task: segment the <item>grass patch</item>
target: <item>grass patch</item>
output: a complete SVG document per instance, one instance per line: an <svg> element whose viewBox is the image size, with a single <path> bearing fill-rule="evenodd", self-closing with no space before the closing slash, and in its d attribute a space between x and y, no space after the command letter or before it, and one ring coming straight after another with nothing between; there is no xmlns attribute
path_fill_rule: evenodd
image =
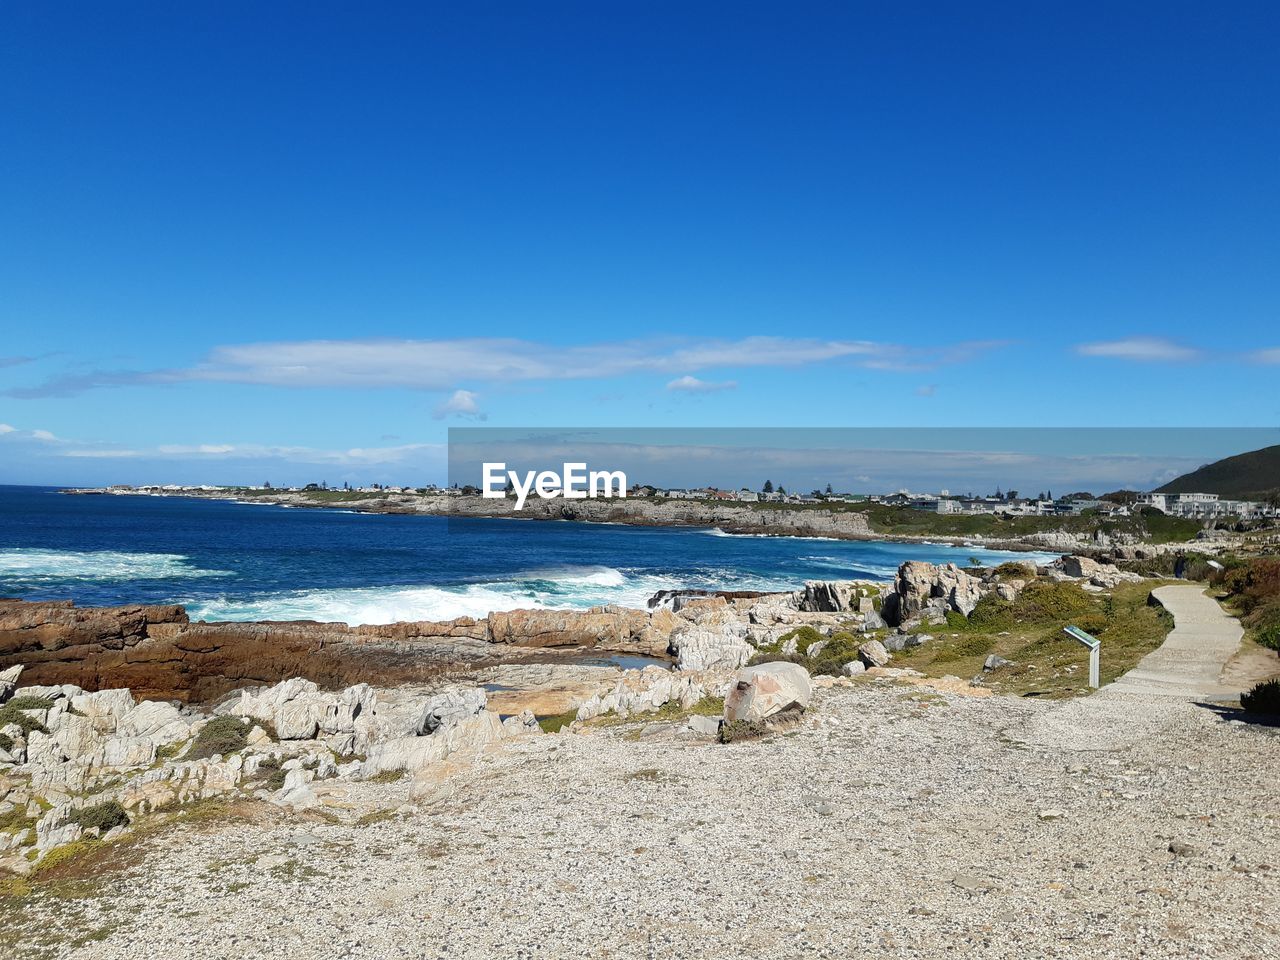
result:
<svg viewBox="0 0 1280 960"><path fill-rule="evenodd" d="M367 778L365 782L377 784L390 784L399 782L405 778L407 771L403 770L386 770Z"/></svg>
<svg viewBox="0 0 1280 960"><path fill-rule="evenodd" d="M25 806L15 805L8 811L0 812L0 832L10 832L17 833L35 826L35 818L29 817L26 813Z"/></svg>
<svg viewBox="0 0 1280 960"><path fill-rule="evenodd" d="M563 713L536 718L538 725L545 733L556 733L560 732L572 724L576 719L578 709L574 708Z"/></svg>

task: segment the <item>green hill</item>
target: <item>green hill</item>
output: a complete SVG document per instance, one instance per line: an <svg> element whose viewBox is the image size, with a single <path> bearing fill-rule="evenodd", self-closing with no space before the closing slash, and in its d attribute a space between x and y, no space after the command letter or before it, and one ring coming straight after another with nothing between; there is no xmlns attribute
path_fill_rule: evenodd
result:
<svg viewBox="0 0 1280 960"><path fill-rule="evenodd" d="M1280 489L1280 444L1258 450L1233 456L1202 467L1158 488L1156 492L1167 493L1186 493L1195 492L1214 493L1226 499L1262 499L1269 493Z"/></svg>

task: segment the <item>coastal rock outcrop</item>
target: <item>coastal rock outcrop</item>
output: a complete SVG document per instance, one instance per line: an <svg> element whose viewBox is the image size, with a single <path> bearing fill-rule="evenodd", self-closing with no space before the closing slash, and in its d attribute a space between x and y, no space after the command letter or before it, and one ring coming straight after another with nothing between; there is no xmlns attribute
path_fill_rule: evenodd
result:
<svg viewBox="0 0 1280 960"><path fill-rule="evenodd" d="M881 613L884 619L891 626L900 625L918 617L943 617L947 611L955 611L967 617L973 610L984 593L983 581L951 563L941 566L921 561L907 561L900 566L891 592L885 595Z"/></svg>

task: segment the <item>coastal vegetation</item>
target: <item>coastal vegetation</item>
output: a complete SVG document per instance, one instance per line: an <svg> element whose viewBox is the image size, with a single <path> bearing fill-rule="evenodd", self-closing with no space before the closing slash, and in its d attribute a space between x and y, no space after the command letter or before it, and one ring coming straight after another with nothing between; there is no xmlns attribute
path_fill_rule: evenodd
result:
<svg viewBox="0 0 1280 960"><path fill-rule="evenodd" d="M956 613L948 616L946 627L939 626L929 642L894 654L893 665L914 668L932 676L984 677L984 682L998 693L1056 699L1089 692L1087 685L1087 653L1079 643L1062 633L1066 625L1076 625L1102 641L1100 680L1105 685L1136 665L1137 661L1160 645L1173 626L1172 619L1161 607L1148 605L1151 583L1122 583L1108 594L1089 593L1073 582L1032 581L1013 601L1002 600L993 594L983 598L968 619ZM984 669L991 655L1000 658L993 669Z"/></svg>
<svg viewBox="0 0 1280 960"><path fill-rule="evenodd" d="M1280 679L1272 679L1258 684L1241 696L1241 706L1248 712L1280 717Z"/></svg>
<svg viewBox="0 0 1280 960"><path fill-rule="evenodd" d="M185 758L189 760L203 759L218 755L225 757L244 749L251 727L238 717L220 716L212 719L201 728Z"/></svg>

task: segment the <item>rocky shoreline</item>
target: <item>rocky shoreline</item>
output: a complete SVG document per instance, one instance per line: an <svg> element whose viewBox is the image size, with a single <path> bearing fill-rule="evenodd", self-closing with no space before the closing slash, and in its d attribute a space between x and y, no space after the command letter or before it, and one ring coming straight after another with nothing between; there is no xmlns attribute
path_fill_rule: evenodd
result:
<svg viewBox="0 0 1280 960"><path fill-rule="evenodd" d="M212 956L400 955L400 930L430 926L434 940L409 949L409 956L525 956L539 943L580 956L662 955L839 956L853 941L895 956L899 946L989 944L984 954L1012 957L1073 942L1071 956L1108 956L1118 942L1151 955L1250 956L1277 936L1237 900L1216 905L1213 919L1154 939L1143 924L1152 905L1202 918L1202 890L1274 898L1280 834L1217 789L1225 770L1245 797L1266 792L1242 757L1273 758L1274 740L1191 709L1109 699L1105 723L1132 709L1145 738L1090 758L1090 697L1069 724L1052 722L1054 704L995 695L982 677L928 676L893 661L967 619L981 604L1009 604L1047 584L1101 595L1142 578L1088 558L1068 557L1048 567L1013 562L985 572L908 561L891 582L819 581L787 594L661 594L648 610L512 611L477 619L370 626L305 623L191 623L180 606L91 608L0 600L0 823L0 898L0 945L23 957L125 957L186 942L215 901L220 931L231 914L294 924L287 948L257 920L209 946ZM1022 934L1005 949L981 931L998 906ZM584 662L607 653L651 660L643 670ZM1153 870L1175 894L1147 897ZM861 918L827 922L847 903ZM522 908L487 913L493 898ZM638 918L665 914L657 928Z"/></svg>

